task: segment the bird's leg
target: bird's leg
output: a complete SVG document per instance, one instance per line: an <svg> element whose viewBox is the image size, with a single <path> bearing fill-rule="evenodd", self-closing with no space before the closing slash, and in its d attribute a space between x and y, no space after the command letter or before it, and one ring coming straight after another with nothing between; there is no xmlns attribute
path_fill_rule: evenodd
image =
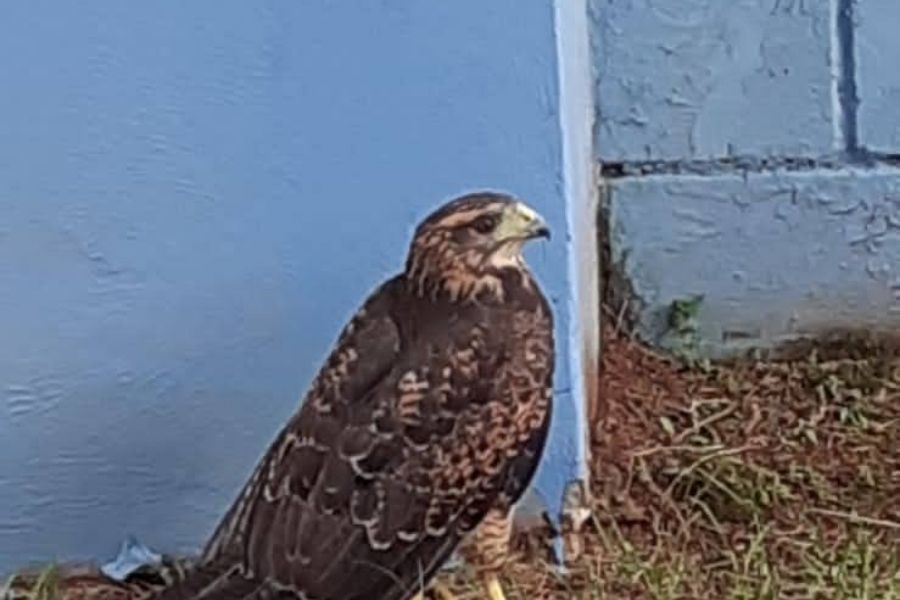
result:
<svg viewBox="0 0 900 600"><path fill-rule="evenodd" d="M430 588L435 592L440 600L456 600L456 596L443 584L439 582L435 582ZM413 597L413 600L425 600L424 594L420 592Z"/></svg>
<svg viewBox="0 0 900 600"><path fill-rule="evenodd" d="M484 576L484 583L488 596L492 600L506 600L502 587L496 573L492 573Z"/></svg>
<svg viewBox="0 0 900 600"><path fill-rule="evenodd" d="M456 600L456 596L443 584L440 582L434 582L433 589L437 595L440 600Z"/></svg>

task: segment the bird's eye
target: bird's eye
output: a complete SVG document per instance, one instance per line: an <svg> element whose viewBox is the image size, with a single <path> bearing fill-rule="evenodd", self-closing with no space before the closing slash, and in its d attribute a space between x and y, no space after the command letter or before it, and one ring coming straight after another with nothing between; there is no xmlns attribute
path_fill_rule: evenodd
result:
<svg viewBox="0 0 900 600"><path fill-rule="evenodd" d="M474 221L473 228L480 233L485 234L490 233L497 227L498 221L497 217L493 215L486 215L480 217Z"/></svg>

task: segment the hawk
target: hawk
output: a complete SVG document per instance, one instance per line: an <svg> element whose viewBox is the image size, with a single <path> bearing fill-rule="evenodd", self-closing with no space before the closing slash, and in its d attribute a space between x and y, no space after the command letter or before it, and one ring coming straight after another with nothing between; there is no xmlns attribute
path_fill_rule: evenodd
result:
<svg viewBox="0 0 900 600"><path fill-rule="evenodd" d="M544 449L551 412L554 350L552 310L521 255L525 242L550 235L540 215L514 196L483 191L454 199L434 211L416 227L403 271L381 284L347 323L297 411L273 441L239 495L214 532L192 572L156 595L161 600L284 598L312 600L409 600L426 589L436 572L459 546L469 561L481 565L489 595L498 600L503 596L490 555L507 536L511 510L531 480Z"/></svg>

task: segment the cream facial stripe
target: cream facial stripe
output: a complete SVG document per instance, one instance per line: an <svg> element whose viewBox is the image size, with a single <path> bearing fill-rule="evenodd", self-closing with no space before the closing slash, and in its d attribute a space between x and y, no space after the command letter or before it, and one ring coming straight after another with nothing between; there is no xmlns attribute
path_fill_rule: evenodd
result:
<svg viewBox="0 0 900 600"><path fill-rule="evenodd" d="M515 205L515 210L519 215L525 219L530 222L541 220L540 215L535 211L528 206L518 201Z"/></svg>

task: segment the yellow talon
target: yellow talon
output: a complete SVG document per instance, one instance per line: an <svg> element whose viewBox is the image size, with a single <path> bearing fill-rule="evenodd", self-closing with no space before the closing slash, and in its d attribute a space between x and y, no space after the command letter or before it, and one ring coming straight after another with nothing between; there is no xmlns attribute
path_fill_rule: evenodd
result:
<svg viewBox="0 0 900 600"><path fill-rule="evenodd" d="M455 595L443 584L437 581L432 587L432 588L440 599L441 600L456 600Z"/></svg>
<svg viewBox="0 0 900 600"><path fill-rule="evenodd" d="M505 600L505 596L500 583L496 575L486 577L485 584L490 600Z"/></svg>
<svg viewBox="0 0 900 600"><path fill-rule="evenodd" d="M435 592L440 600L456 600L456 596L443 584L439 582L436 582L429 587ZM425 600L424 592L419 592L414 596L412 600Z"/></svg>

